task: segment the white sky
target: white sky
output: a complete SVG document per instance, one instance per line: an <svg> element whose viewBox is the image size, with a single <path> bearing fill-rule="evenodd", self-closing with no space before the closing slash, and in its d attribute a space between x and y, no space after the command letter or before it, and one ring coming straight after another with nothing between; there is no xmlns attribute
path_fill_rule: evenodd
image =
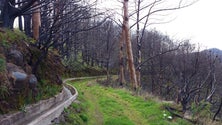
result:
<svg viewBox="0 0 222 125"><path fill-rule="evenodd" d="M222 49L222 31L221 33L222 27L222 0L201 0L189 7L179 11L178 11L172 14L177 16L175 20L171 22L166 24L157 25L153 26L164 33L166 33L172 37L178 38L179 39L183 39L190 38L192 42L199 43L205 46L207 46L207 48L217 48Z"/></svg>
<svg viewBox="0 0 222 125"><path fill-rule="evenodd" d="M221 33L222 27L222 0L199 0L198 2L191 6L180 10L175 11L171 11L169 14L164 17L167 21L174 19L174 20L168 23L153 25L149 27L154 28L159 31L170 36L171 38L176 39L190 39L194 43L199 44L204 48L218 48L222 50L222 31ZM116 0L98 0L98 3L102 2L102 4L97 5L101 8L112 9L117 12L120 13L122 12L121 7L122 9L122 4ZM168 4L170 5L179 2L174 2L179 0L167 0L173 3L164 3L164 5ZM154 0L144 0L146 3L146 1L152 2ZM96 1L94 0L88 0L91 1ZM133 1L135 0L131 0L129 1ZM121 1L123 0L118 0ZM191 0L186 0L189 1Z"/></svg>
<svg viewBox="0 0 222 125"><path fill-rule="evenodd" d="M180 39L190 39L194 43L199 44L203 47L212 48L217 48L222 49L222 33L220 32L222 29L222 0L200 0L192 6L182 9L183 10L171 11L168 16L163 17L167 20L175 19L174 20L168 23L163 24L151 25L151 27L156 29L160 31L165 34L169 35L171 38ZM122 6L121 3L117 4L116 0L99 0L107 3L109 3L102 6L105 8L115 8L116 11L118 7L120 10ZM175 3L176 0L169 0L170 2ZM135 0L131 0L129 1L133 1ZM148 0L144 0L147 1L148 3Z"/></svg>

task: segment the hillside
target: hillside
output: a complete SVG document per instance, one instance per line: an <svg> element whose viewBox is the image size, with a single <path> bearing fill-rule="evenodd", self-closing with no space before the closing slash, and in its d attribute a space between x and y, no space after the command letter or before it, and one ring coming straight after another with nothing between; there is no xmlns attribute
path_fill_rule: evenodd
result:
<svg viewBox="0 0 222 125"><path fill-rule="evenodd" d="M106 75L107 79L101 82L88 80L72 83L80 92L80 96L76 102L69 108L65 109L64 116L60 119L66 124L87 124L91 125L104 124L125 125L139 124L143 125L156 124L188 124L197 123L202 125L206 125L222 121L222 76L222 51L215 48L202 51L202 47L189 38L176 38L167 33L163 33L161 28L149 27L152 24L157 24L165 22L171 12L190 6L196 3L195 1L186 2L178 1L171 4L172 1L157 0L151 1L146 0L113 2L118 5L109 4L111 8L105 5L106 1L75 0L0 0L0 122L6 116L12 113L22 112L24 115L29 116L26 112L28 107L44 100L50 99L66 91L65 83L62 78L72 78L81 77ZM71 93L67 91L67 97L78 93L74 87ZM61 102L61 113L66 105ZM32 118L18 117L22 119L34 120ZM119 77L114 80L111 77L115 75ZM49 123L57 116L53 115L53 118L49 120ZM165 99L170 104L162 103ZM116 88L107 87L106 86L115 86ZM52 103L56 105L60 105L55 102ZM178 32L182 28L177 28ZM124 13L115 13L120 11ZM207 42L212 44L211 40ZM193 30L198 27L194 26ZM32 115L34 111L30 111Z"/></svg>
<svg viewBox="0 0 222 125"><path fill-rule="evenodd" d="M80 81L69 82L77 88L80 94L77 100L66 110L60 118L60 124L73 125L158 125L156 124L163 125L190 125L191 123L183 119L178 118L171 115L164 107L169 104L159 102L152 97L145 98L141 96L137 96L128 90L121 88L114 88L102 86L98 84L95 80L84 80Z"/></svg>
<svg viewBox="0 0 222 125"><path fill-rule="evenodd" d="M217 55L222 56L222 50L221 50L217 48L212 48L207 50L207 51L211 52Z"/></svg>
<svg viewBox="0 0 222 125"><path fill-rule="evenodd" d="M29 37L25 36L23 32L17 30L11 31L13 30L0 29L0 108L0 115L17 111L23 111L27 105L32 104L44 99L50 98L60 92L62 88L60 76L65 74L64 66L61 64L60 56L56 50L50 48L45 58L42 58L37 71L33 72L36 63L41 56L43 51L35 44L36 41ZM77 81L70 83L76 87L80 94L77 101L74 103L67 109L66 108L61 118L61 124L80 125L104 125L154 125L158 124L167 125L188 125L194 123L180 118L186 114L181 112L181 105L170 105L149 96L137 96L136 92L132 92L126 89L106 87L93 80L84 80L82 81ZM100 75L105 73L102 65L94 65L94 61L90 60L93 62L89 68L89 64L70 62L71 65L65 65L72 71L65 71L71 74L77 76L96 75ZM208 104L199 100L200 104L196 105L190 101L188 107L187 105L188 112L193 112L188 116L192 116L191 121L200 122L197 120L200 120L202 124L206 117L201 116L207 116L210 122L209 117L213 117ZM167 93L162 93L162 96L169 97L169 100L173 100L176 95L174 87L171 91L166 91L158 90ZM197 53L193 53L185 55L191 61L187 61L187 66L197 57ZM183 54L177 54L174 59L177 64L184 56ZM179 116L170 113L165 107L169 105ZM176 86L172 83L164 82L161 84L167 84L167 86L163 86L163 90L168 88L170 86ZM221 51L216 49L211 50L214 54L220 55ZM205 70L208 64L200 65ZM143 85L151 82L143 80ZM201 60L205 61L205 56L201 56ZM196 70L192 67L187 67L190 70ZM200 76L195 76L192 78L197 78L198 81ZM165 76L168 77L176 78L175 76ZM154 86L159 86L156 82ZM215 111L218 107L213 107ZM110 72L117 69L113 68ZM178 69L179 74L182 70ZM107 64L107 73L109 68ZM171 70L167 69L165 70L168 72ZM188 74L191 71L186 70ZM193 83L202 83L193 81ZM173 62L172 65L177 66ZM221 95L217 91L216 94ZM154 79L155 74L152 74ZM164 62L167 64L170 62ZM204 91L198 91L204 93ZM215 101L218 98L214 98Z"/></svg>
<svg viewBox="0 0 222 125"><path fill-rule="evenodd" d="M35 40L26 36L23 32L17 30L13 30L3 29L0 28L0 115L14 111L22 110L26 106L29 104L34 103L40 100L48 98L54 95L62 90L61 79L59 78L64 72L64 67L61 62L59 55L55 54L53 51L49 51L46 57L41 60L38 67L36 72L32 71L36 65L37 60L41 57L42 51L34 44Z"/></svg>

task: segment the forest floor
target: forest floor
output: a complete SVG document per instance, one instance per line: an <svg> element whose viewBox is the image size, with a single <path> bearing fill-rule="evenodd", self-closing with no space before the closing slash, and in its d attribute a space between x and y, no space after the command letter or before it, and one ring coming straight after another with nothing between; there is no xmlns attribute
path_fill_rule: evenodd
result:
<svg viewBox="0 0 222 125"><path fill-rule="evenodd" d="M122 88L116 88L106 87L99 84L94 80L82 80L69 82L78 89L79 95L76 102L72 103L72 105L64 111L63 115L64 119L61 123L62 125L66 124L67 125L191 125L191 123L183 119L177 118L172 116L169 112L164 109L164 106L169 104L159 102L152 99L144 99L144 97L135 95L130 91L126 89Z"/></svg>

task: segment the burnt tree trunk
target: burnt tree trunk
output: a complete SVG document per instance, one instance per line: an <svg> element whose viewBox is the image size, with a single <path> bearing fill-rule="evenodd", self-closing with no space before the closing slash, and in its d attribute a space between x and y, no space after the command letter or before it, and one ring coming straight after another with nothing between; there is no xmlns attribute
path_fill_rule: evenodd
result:
<svg viewBox="0 0 222 125"><path fill-rule="evenodd" d="M0 2L1 4L1 8L2 6L1 11L1 18L0 23L1 21L1 26L4 27L12 29L13 28L13 24L16 17L15 13L17 12L17 9L12 7L8 1L7 0L3 0Z"/></svg>
<svg viewBox="0 0 222 125"><path fill-rule="evenodd" d="M18 20L19 26L19 30L22 31L23 31L23 25L22 20L22 16L19 16ZM20 0L18 0L18 2L23 2ZM21 4L17 5L20 6L20 5Z"/></svg>
<svg viewBox="0 0 222 125"><path fill-rule="evenodd" d="M216 113L215 113L213 117L213 121L216 120L217 115L220 113L222 105L222 97L220 100L220 104L218 109Z"/></svg>
<svg viewBox="0 0 222 125"><path fill-rule="evenodd" d="M0 17L0 26L3 27L12 29L13 27L13 25L15 18L20 16L24 14L24 12L28 11L35 1L36 1L38 0L34 0L24 1L24 4L20 5L22 6L17 7L15 0L0 0L0 12L1 10Z"/></svg>
<svg viewBox="0 0 222 125"><path fill-rule="evenodd" d="M24 18L24 30L26 35L30 37L31 37L31 16L29 15L25 15L23 16Z"/></svg>

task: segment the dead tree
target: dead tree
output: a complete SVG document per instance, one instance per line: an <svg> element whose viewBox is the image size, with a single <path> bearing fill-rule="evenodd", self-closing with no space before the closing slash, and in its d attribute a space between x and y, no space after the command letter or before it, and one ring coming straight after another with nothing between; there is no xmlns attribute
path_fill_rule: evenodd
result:
<svg viewBox="0 0 222 125"><path fill-rule="evenodd" d="M136 64L138 68L136 69L137 73L137 78L138 84L140 84L141 70L140 63L141 65L142 57L141 48L142 44L142 40L145 30L149 25L154 24L158 24L165 23L167 22L161 22L151 19L151 17L161 13L163 12L176 10L191 6L191 5L195 3L195 1L188 4L182 4L184 0L179 0L177 5L174 7L157 7L167 1L165 0L156 0L149 2L143 0L137 0L139 1L135 1L136 5L136 9L130 15L130 16L134 16L136 13L136 22L129 28L136 26L136 30L137 52L137 60ZM147 13L146 15L140 16L141 13ZM143 24L142 30L140 30L140 25ZM146 5L145 1L146 2L148 3Z"/></svg>
<svg viewBox="0 0 222 125"><path fill-rule="evenodd" d="M31 7L32 9L33 4L38 0L28 0L30 1L25 0L21 1L11 0L1 0L0 3L0 8L1 12L0 19L0 27L13 28L14 21L16 17L18 17L22 15L26 12L30 10Z"/></svg>
<svg viewBox="0 0 222 125"><path fill-rule="evenodd" d="M138 89L138 84L136 76L136 72L134 64L134 61L132 49L131 38L130 33L129 20L128 5L128 0L124 0L123 3L124 16L123 17L123 29L121 30L124 30L126 44L126 48L128 60L129 67L130 73L130 75L132 86L135 90Z"/></svg>

